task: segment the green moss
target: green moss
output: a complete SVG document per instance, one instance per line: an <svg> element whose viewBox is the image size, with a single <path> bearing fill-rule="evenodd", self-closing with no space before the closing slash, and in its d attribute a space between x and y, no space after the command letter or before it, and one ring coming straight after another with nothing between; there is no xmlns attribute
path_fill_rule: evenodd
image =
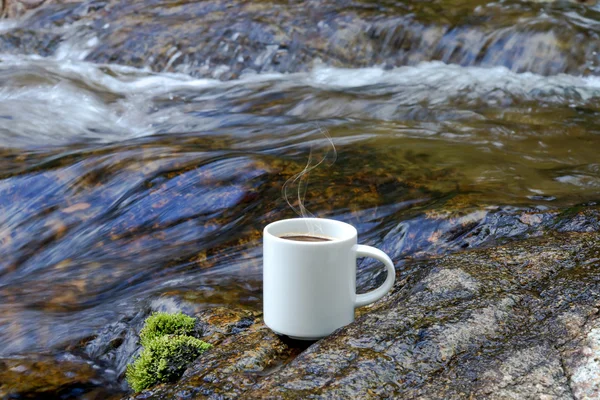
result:
<svg viewBox="0 0 600 400"><path fill-rule="evenodd" d="M133 364L128 365L126 373L126 379L134 391L138 392L143 390L158 383L170 382L175 380L181 376L185 370L188 364L194 360L201 354L212 346L196 338L188 336L176 335L164 335L146 340L143 351Z"/></svg>
<svg viewBox="0 0 600 400"><path fill-rule="evenodd" d="M172 314L161 312L156 312L146 319L145 324L140 333L141 344L145 347L152 340L161 336L166 335L191 336L194 332L194 328L196 319L180 313Z"/></svg>
<svg viewBox="0 0 600 400"><path fill-rule="evenodd" d="M145 324L140 333L140 338L143 350L138 358L131 364L127 366L126 379L134 391L138 392L159 383L174 381L182 375L189 363L193 361L212 345L191 336L195 331L196 319L180 313L173 314L163 313L155 313L146 319Z"/></svg>

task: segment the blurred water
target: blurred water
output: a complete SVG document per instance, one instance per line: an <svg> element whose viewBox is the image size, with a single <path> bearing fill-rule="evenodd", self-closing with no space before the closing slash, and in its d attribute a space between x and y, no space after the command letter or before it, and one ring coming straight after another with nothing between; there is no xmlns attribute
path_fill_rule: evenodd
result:
<svg viewBox="0 0 600 400"><path fill-rule="evenodd" d="M329 149L320 131L327 130L338 151L336 164L314 170L310 177L305 206L316 216L337 218L357 225L361 241L384 248L400 266L404 257L429 255L484 243L469 236L483 225L490 227L489 240L511 235L503 216L530 210L548 211L535 222L573 205L597 201L600 184L599 138L600 77L557 74L546 76L499 64L464 65L430 61L395 67L337 68L319 64L305 72L245 74L229 81L108 64L96 64L83 61L99 43L95 36L68 36L52 56L0 54L0 355L58 348L94 334L101 328L163 294L191 294L203 307L237 304L259 309L261 300L261 229L270 221L295 215L280 195L283 182L303 169L311 148L317 158ZM363 290L379 278L379 272L372 263L363 263L359 283ZM2 22L1 29L12 30L18 22Z"/></svg>
<svg viewBox="0 0 600 400"><path fill-rule="evenodd" d="M124 67L21 56L3 56L0 65L0 136L2 173L0 183L0 351L4 354L51 347L85 336L139 302L173 290L207 292L207 305L239 303L260 306L260 229L269 221L293 215L279 192L285 180L302 169L311 146L321 155L329 144L318 131L327 128L340 154L335 165L314 171L310 178L306 205L315 215L336 217L357 224L362 237L393 252L397 260L437 244L426 241L409 245L391 235L406 218L420 220L423 211L453 209L452 198L467 209L479 210L469 218L480 222L489 210L499 206L559 208L597 199L600 176L597 151L599 79L562 75L550 77L513 73L502 67L491 69L455 66L434 62L391 70L318 68L308 73L256 75L229 82L153 73ZM411 225L412 235L431 229L424 222Z"/></svg>

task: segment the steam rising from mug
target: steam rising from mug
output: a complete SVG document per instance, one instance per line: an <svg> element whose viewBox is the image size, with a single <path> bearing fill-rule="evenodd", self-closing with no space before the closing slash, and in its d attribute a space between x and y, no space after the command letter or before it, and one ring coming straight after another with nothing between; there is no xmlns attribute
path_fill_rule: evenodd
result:
<svg viewBox="0 0 600 400"><path fill-rule="evenodd" d="M325 137L329 145L327 151L319 161L315 163L313 155L313 145L311 145L307 163L302 171L286 180L282 188L282 196L297 215L303 218L314 218L314 215L308 211L305 205L305 201L308 185L309 173L329 159L328 166L332 166L337 159L337 152L335 146L331 137L326 130L319 128L320 133ZM321 231L320 227L311 225L309 228L310 233L314 234ZM290 200L290 192L297 196L297 206L294 206Z"/></svg>

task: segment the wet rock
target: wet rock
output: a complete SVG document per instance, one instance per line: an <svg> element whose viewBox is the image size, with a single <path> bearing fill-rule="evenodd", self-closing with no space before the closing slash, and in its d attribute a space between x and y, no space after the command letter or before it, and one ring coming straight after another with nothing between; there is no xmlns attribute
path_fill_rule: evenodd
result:
<svg viewBox="0 0 600 400"><path fill-rule="evenodd" d="M186 301L177 296L166 296L151 301L148 308L143 309L137 314L107 326L94 338L85 344L83 349L90 358L99 360L115 371L116 379L122 382L120 390L130 390L123 380L126 366L133 361L140 352L139 333L146 317L155 311L172 312L182 311L197 318L195 330L195 336L214 346L189 368L177 384L171 385L159 385L138 395L139 398L166 398L179 396L204 395L208 393L224 393L228 396L237 396L252 386L265 372L270 371L290 360L306 347L306 343L282 339L271 332L262 322L259 311L213 307L204 310L205 304Z"/></svg>
<svg viewBox="0 0 600 400"><path fill-rule="evenodd" d="M0 18L18 18L29 12L50 6L51 7L56 7L55 11L65 5L85 3L81 0L4 0L0 2Z"/></svg>
<svg viewBox="0 0 600 400"><path fill-rule="evenodd" d="M246 72L293 72L309 70L316 61L339 67L358 67L384 65L388 68L432 60L464 65L503 66L518 72L529 71L544 74L555 74L561 72L589 72L588 60L595 59L595 53L599 48L590 42L596 33L576 30L567 24L548 30L547 23L536 17L540 5L524 3L522 12L506 11L503 18L498 18L504 11L493 6L483 7L475 2L462 7L448 7L438 3L433 4L409 2L376 7L370 2L342 2L325 0L300 3L205 2L179 4L163 11L156 8L149 9L139 4L128 7L111 6L106 21L110 18L110 26L97 34L101 44L91 51L87 59L102 62L116 62L139 66L151 65L155 70L178 71L224 79L235 78ZM443 13L446 17L441 22L439 16Z"/></svg>
<svg viewBox="0 0 600 400"><path fill-rule="evenodd" d="M7 399L57 398L66 399L80 398L85 399L101 399L118 398L119 394L100 374L97 367L72 355L62 354L57 356L34 355L0 359L0 398Z"/></svg>
<svg viewBox="0 0 600 400"><path fill-rule="evenodd" d="M14 18L20 16L28 10L34 9L44 4L47 0L3 0L0 4L1 16L5 18Z"/></svg>
<svg viewBox="0 0 600 400"><path fill-rule="evenodd" d="M0 35L0 45L4 53L17 54L36 54L42 56L50 56L56 51L61 40L60 35L48 32L36 32L29 29L18 28L4 33Z"/></svg>
<svg viewBox="0 0 600 400"><path fill-rule="evenodd" d="M189 398L230 398L243 397L245 392L254 386L258 380L296 355L303 344L288 345L290 341L286 342L276 335L262 323L258 323L246 331L231 336L201 356L184 374L180 381L173 385L164 385L145 391L133 398L144 399Z"/></svg>
<svg viewBox="0 0 600 400"><path fill-rule="evenodd" d="M260 382L250 396L297 398L313 395L317 398L353 397L366 398L393 397L462 398L470 393L477 393L476 398L572 398L570 383L582 381L579 387L594 386L594 378L584 372L576 376L564 368L566 345L556 333L569 329L573 338L593 340L581 325L569 321L587 320L600 294L600 274L594 274L594 279L583 279L579 271L600 253L600 237L596 234L571 234L532 239L521 243L448 256L422 264L417 268L402 273L394 292L353 324L314 345L283 369ZM587 359L579 359L578 372L592 368ZM592 262L588 270L600 268L600 262ZM580 295L575 297L575 287Z"/></svg>
<svg viewBox="0 0 600 400"><path fill-rule="evenodd" d="M480 284L468 274L462 270L458 269L433 269L413 290L413 298L428 302L446 297L448 300L463 299L471 297L479 291Z"/></svg>
<svg viewBox="0 0 600 400"><path fill-rule="evenodd" d="M459 253L431 260L408 263L399 271L397 283L390 295L362 312L354 323L304 349L275 336L258 319L254 319L246 330L228 337L217 346L198 358L177 384L160 386L141 394L137 398L439 398L449 399L476 398L597 399L600 388L597 373L600 354L600 233L554 233L492 248Z"/></svg>
<svg viewBox="0 0 600 400"><path fill-rule="evenodd" d="M553 224L555 229L561 232L596 232L600 230L600 211L597 206L593 206L589 207L574 207L566 210L558 216L558 220Z"/></svg>
<svg viewBox="0 0 600 400"><path fill-rule="evenodd" d="M582 330L588 333L582 337L575 336L571 338L571 342L567 343L563 352L564 362L564 367L570 378L570 387L575 398L580 399L596 399L600 397L600 376L598 372L600 368L600 319L598 319L598 309L594 308L592 317L588 318L589 322L584 325ZM569 326L579 326L580 319L575 324L569 323Z"/></svg>
<svg viewBox="0 0 600 400"><path fill-rule="evenodd" d="M202 309L205 305L192 303L173 296L166 296L151 301L149 306L132 315L125 316L120 320L106 326L83 344L83 351L91 358L99 361L110 367L122 381L127 365L135 359L142 349L139 339L139 333L147 317L157 311L173 313L182 312L197 318L195 330L195 336L212 345L217 345L229 336L242 332L252 326L257 316L256 312L218 307ZM122 382L121 388L127 390L126 384Z"/></svg>
<svg viewBox="0 0 600 400"><path fill-rule="evenodd" d="M444 211L432 210L411 219L395 218L402 221L391 227L380 247L394 259L417 258L424 258L472 248L478 248L511 239L519 239L540 236L549 230L555 230L561 232L594 232L600 230L600 212L596 206L574 207L561 212L553 209L528 209L516 212L510 209L470 209L463 204L458 205L464 209L454 210L453 199L444 206Z"/></svg>
<svg viewBox="0 0 600 400"><path fill-rule="evenodd" d="M449 5L443 2L416 2L408 1L380 3L321 0L299 3L232 1L215 0L198 2L90 0L79 3L46 0L26 21L27 27L65 26L74 21L81 21L77 26L59 33L61 42L91 43L86 50L87 60L102 63L116 63L151 68L156 71L175 71L230 80L248 72L295 72L309 70L317 61L340 67L384 66L389 68L433 60L462 65L503 66L517 72L596 74L600 48L595 39L599 33L593 25L581 25L580 20L597 11L586 8L595 1L549 2L524 1L513 5L475 1ZM10 1L4 14L12 16L39 5L41 0ZM12 50L10 36L16 33L0 34L0 51ZM33 42L44 42L37 36L51 32L37 32ZM49 53L53 50L41 47L37 51Z"/></svg>
<svg viewBox="0 0 600 400"><path fill-rule="evenodd" d="M483 397L493 399L522 399L527 398L550 399L573 399L561 361L560 355L555 348L548 344L541 345L525 348L519 348L500 355L495 363L486 371L481 374L476 385L476 391L477 397Z"/></svg>

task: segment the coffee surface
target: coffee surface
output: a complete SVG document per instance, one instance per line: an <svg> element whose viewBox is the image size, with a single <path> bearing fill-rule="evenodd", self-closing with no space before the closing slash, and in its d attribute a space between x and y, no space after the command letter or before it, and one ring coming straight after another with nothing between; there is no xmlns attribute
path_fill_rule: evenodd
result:
<svg viewBox="0 0 600 400"><path fill-rule="evenodd" d="M322 242L331 241L331 239L323 237L316 236L310 235L295 235L291 234L293 235L287 235L279 236L284 239L291 240L306 242Z"/></svg>

